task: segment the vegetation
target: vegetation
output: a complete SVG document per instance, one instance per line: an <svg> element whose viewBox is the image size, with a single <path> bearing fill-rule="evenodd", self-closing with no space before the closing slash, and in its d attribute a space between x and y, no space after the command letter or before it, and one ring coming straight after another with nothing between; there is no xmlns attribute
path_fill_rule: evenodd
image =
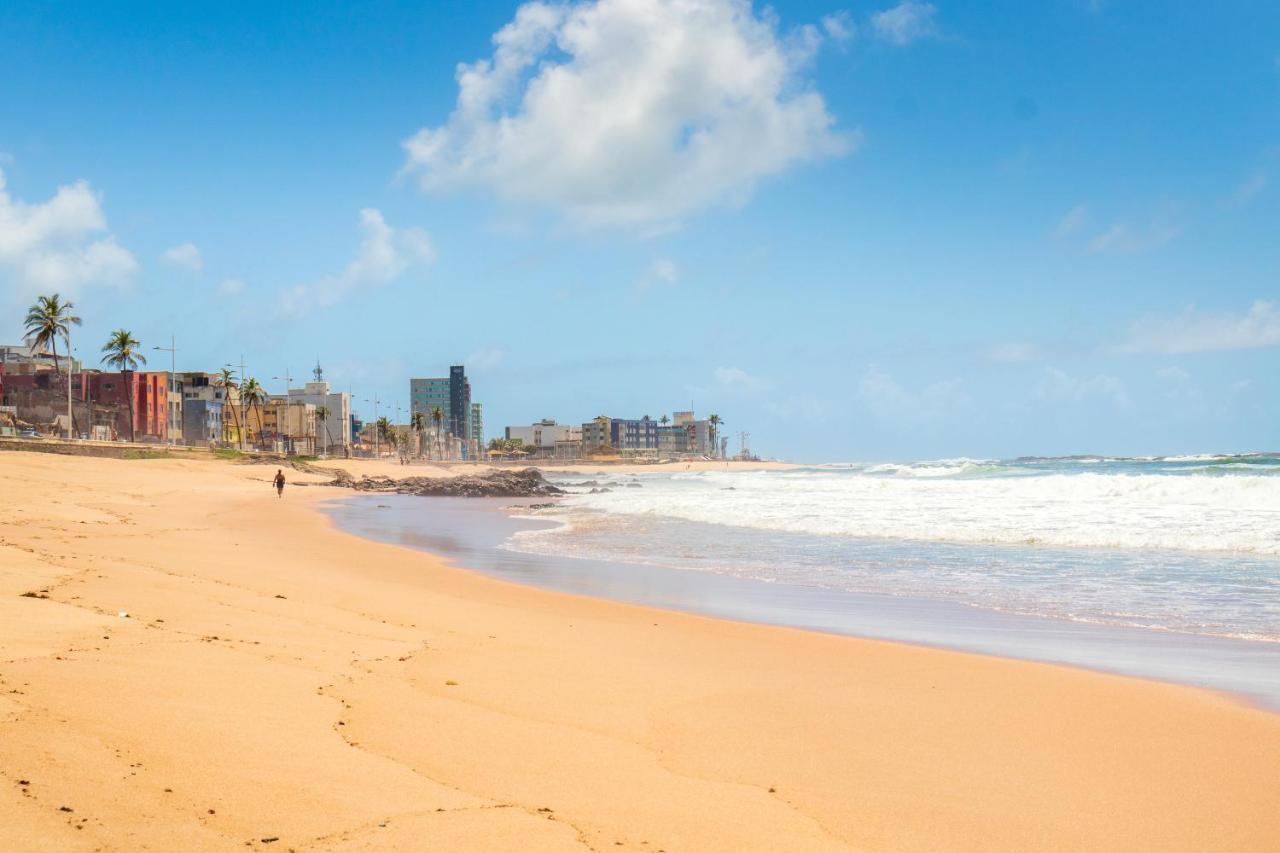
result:
<svg viewBox="0 0 1280 853"><path fill-rule="evenodd" d="M25 320L25 332L32 340L33 344L39 347L49 347L53 355L55 370L60 378L61 373L57 358L57 341L60 336L66 343L69 362L71 353L70 336L70 325L80 326L82 322L80 317L73 314L74 304L69 301L63 302L57 292L49 296L40 296L29 310Z"/></svg>
<svg viewBox="0 0 1280 853"><path fill-rule="evenodd" d="M427 418L425 414L419 411L412 414L410 420L410 428L414 431L417 448L417 455L422 457L423 443L423 435L426 430Z"/></svg>
<svg viewBox="0 0 1280 853"><path fill-rule="evenodd" d="M170 454L166 451L138 449L125 449L122 454L122 459L133 460L170 458Z"/></svg>
<svg viewBox="0 0 1280 853"><path fill-rule="evenodd" d="M258 416L258 439L257 444L261 446L263 433L263 419L261 406L266 400L267 394L256 378L249 377L244 382L240 390L241 410L247 425L247 416L245 412L245 407L256 408Z"/></svg>
<svg viewBox="0 0 1280 853"><path fill-rule="evenodd" d="M393 451L398 444L396 431L394 426L387 416L383 416L378 418L375 424L375 435L377 440L385 441Z"/></svg>
<svg viewBox="0 0 1280 853"><path fill-rule="evenodd" d="M215 386L222 389L223 394L224 408L230 408L237 435L242 450L244 443L244 432L240 426L240 420L236 414L235 405L231 402L232 396L231 391L238 388L235 372L225 367L220 370L214 381Z"/></svg>
<svg viewBox="0 0 1280 853"><path fill-rule="evenodd" d="M326 437L325 448L327 454L332 443L332 436L329 428L328 421L331 411L328 406L322 405L318 405L315 411L315 417L319 422L324 424L324 432Z"/></svg>
<svg viewBox="0 0 1280 853"><path fill-rule="evenodd" d="M443 459L442 423L444 418L444 412L440 406L435 406L431 412L430 416L434 424L436 451L436 457L439 461Z"/></svg>
<svg viewBox="0 0 1280 853"><path fill-rule="evenodd" d="M113 366L123 375L130 425L130 441L136 441L135 406L135 392L132 375L140 364L146 365L146 357L138 351L142 344L128 330L119 329L111 333L101 350L104 354L102 362Z"/></svg>
<svg viewBox="0 0 1280 853"><path fill-rule="evenodd" d="M718 427L724 423L718 414L711 414L708 419L710 430L710 436L712 447L712 457L719 456L719 445L717 439Z"/></svg>

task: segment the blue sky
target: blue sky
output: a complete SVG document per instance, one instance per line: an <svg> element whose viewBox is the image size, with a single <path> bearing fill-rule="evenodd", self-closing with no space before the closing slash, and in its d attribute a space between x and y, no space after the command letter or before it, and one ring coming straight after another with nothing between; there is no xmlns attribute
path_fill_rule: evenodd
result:
<svg viewBox="0 0 1280 853"><path fill-rule="evenodd" d="M306 374L318 354L333 382L356 396L406 404L409 375L444 375L447 364L465 359L492 435L506 423L659 414L693 405L750 434L759 453L808 460L1274 449L1280 392L1280 8L1270 3L1139 3L1111 0L747 4L733 0L605 0L581 4L439 3L162 5L6 3L0 11L0 319L0 338L18 338L20 313L37 292L71 293L84 319L80 352L123 325L150 346L177 336L180 369L212 369L240 359L271 389L274 376Z"/></svg>

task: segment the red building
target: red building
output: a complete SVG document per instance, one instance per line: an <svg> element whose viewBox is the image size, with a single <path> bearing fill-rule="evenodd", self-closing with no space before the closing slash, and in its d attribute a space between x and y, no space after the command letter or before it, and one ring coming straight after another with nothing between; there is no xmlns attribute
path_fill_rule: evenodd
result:
<svg viewBox="0 0 1280 853"><path fill-rule="evenodd" d="M95 403L112 404L118 406L115 427L117 437L127 440L131 434L129 407L131 399L133 410L132 434L137 441L165 441L168 437L168 421L167 372L131 372L127 374L115 373L90 373L87 391L89 400Z"/></svg>

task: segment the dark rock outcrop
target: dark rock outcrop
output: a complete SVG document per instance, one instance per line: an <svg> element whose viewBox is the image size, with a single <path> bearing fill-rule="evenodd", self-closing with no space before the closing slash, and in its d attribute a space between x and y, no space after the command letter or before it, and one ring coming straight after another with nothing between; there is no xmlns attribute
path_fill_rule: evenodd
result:
<svg viewBox="0 0 1280 853"><path fill-rule="evenodd" d="M465 475L453 477L414 477L395 479L383 476L365 476L357 480L347 471L339 469L334 472L334 479L326 485L348 488L365 492L386 492L424 496L474 497L522 497L563 495L564 491L547 482L539 470L529 468L516 471L499 471L482 475Z"/></svg>

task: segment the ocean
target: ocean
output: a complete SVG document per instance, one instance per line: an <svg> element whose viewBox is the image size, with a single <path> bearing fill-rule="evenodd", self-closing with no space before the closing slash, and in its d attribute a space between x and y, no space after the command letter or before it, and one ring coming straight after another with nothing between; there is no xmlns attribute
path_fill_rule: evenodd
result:
<svg viewBox="0 0 1280 853"><path fill-rule="evenodd" d="M515 550L718 573L772 583L938 599L1013 613L1280 643L1280 456L1250 454L1133 458L1081 457L1000 461L958 459L899 464L836 464L778 471L612 474L552 478L572 493L559 505L533 514L559 523L553 528L518 532L506 546Z"/></svg>
<svg viewBox="0 0 1280 853"><path fill-rule="evenodd" d="M462 566L530 585L701 614L1073 665L1228 690L1280 710L1280 456L1248 454L1134 458L1075 457L1002 460L951 459L903 464L838 464L764 471L720 470L625 473L584 464L575 473L549 472L547 477L569 493L554 502L369 495L337 500L330 511L339 526L357 535L444 555Z"/></svg>

